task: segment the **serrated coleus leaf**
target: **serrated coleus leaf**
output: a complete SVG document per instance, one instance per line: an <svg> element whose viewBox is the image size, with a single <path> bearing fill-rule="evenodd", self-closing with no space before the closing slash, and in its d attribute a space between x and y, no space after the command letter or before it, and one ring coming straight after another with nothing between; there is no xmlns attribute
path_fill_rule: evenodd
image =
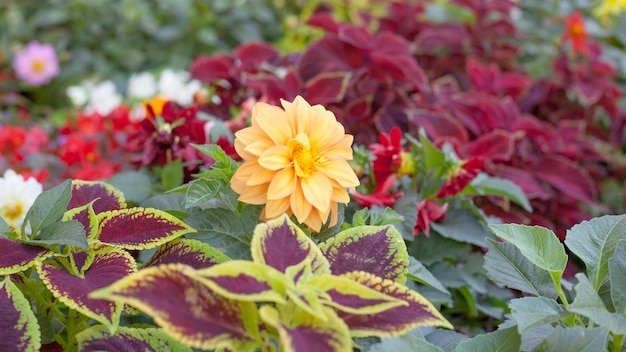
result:
<svg viewBox="0 0 626 352"><path fill-rule="evenodd" d="M258 329L258 318L255 303L228 299L215 292L198 279L194 269L182 264L168 264L155 267L145 268L134 274L130 275L108 287L93 293L92 297L106 299L128 304L139 309L151 317L164 331L177 340L192 347L202 349L229 348L236 351L254 351L259 334Z"/></svg>
<svg viewBox="0 0 626 352"><path fill-rule="evenodd" d="M177 218L163 211L151 208L145 208L137 207L135 208L123 209L108 211L98 214L99 226L99 241L111 245L127 249L146 249L155 247L187 233L195 232L195 230Z"/></svg>
<svg viewBox="0 0 626 352"><path fill-rule="evenodd" d="M317 245L296 225L285 215L281 217L256 226L251 243L251 252L253 260L258 263L266 264L284 273L285 273L288 267L296 265L306 260L310 260L311 270L314 275L330 273L330 267L328 262ZM295 282L298 278L293 278Z"/></svg>
<svg viewBox="0 0 626 352"><path fill-rule="evenodd" d="M401 299L394 297L373 289L358 282L345 277L330 275L322 275L313 277L306 282L306 285L312 286L325 293L328 298L325 303L339 310L355 314L369 314L378 313L394 307L402 306L406 307L410 304Z"/></svg>
<svg viewBox="0 0 626 352"><path fill-rule="evenodd" d="M381 278L365 272L354 272L341 275L344 277L369 287L374 290L407 302L409 306L403 305L397 306L377 313L369 314L355 314L338 310L338 314L349 327L352 335L356 337L375 336L398 336L414 328L422 326L436 326L448 328L453 328L451 324L445 319L429 301L418 293L393 281Z"/></svg>
<svg viewBox="0 0 626 352"><path fill-rule="evenodd" d="M92 208L96 214L104 211L122 209L127 207L123 193L114 187L106 183L98 181L89 181L73 180L72 183L71 198L66 209L69 210L83 206L93 202Z"/></svg>
<svg viewBox="0 0 626 352"><path fill-rule="evenodd" d="M163 330L155 328L147 328L143 329L126 327L119 327L112 335L104 325L97 325L82 331L76 335L79 351L84 352L107 351L146 352L175 351L180 352L192 352L190 348L177 341L165 333Z"/></svg>
<svg viewBox="0 0 626 352"><path fill-rule="evenodd" d="M209 245L196 240L181 238L177 238L160 246L156 251L144 265L144 267L155 266L166 264L181 263L197 269L207 268L227 261L231 259L218 250Z"/></svg>
<svg viewBox="0 0 626 352"><path fill-rule="evenodd" d="M352 351L352 343L349 331L346 325L336 314L332 309L326 307L323 311L324 315L323 320L317 317L309 314L305 311L293 306L280 312L275 308L268 305L265 305L259 308L259 314L263 321L275 328L279 332L281 351L290 352L317 352Z"/></svg>
<svg viewBox="0 0 626 352"><path fill-rule="evenodd" d="M64 221L75 220L79 222L83 226L87 239L93 239L97 238L98 232L98 219L94 210L92 206L93 202L92 202L76 208L74 208L69 210L65 212L63 219Z"/></svg>
<svg viewBox="0 0 626 352"><path fill-rule="evenodd" d="M285 296L288 289L293 285L287 276L270 266L263 264L248 261L238 260L232 260L196 272L197 278L219 294L231 299L256 302L265 301L280 303L285 303Z"/></svg>
<svg viewBox="0 0 626 352"><path fill-rule="evenodd" d="M355 271L365 271L386 279L392 280L402 284L406 281L406 275L408 267L408 257L406 245L401 235L395 227L387 225L388 226L361 226L348 229L341 232L334 237L320 244L319 248L330 264L330 268L333 275L339 275Z"/></svg>
<svg viewBox="0 0 626 352"><path fill-rule="evenodd" d="M20 272L26 270L37 262L46 258L51 253L48 249L41 247L22 244L0 236L0 275L8 275Z"/></svg>
<svg viewBox="0 0 626 352"><path fill-rule="evenodd" d="M37 270L42 281L57 299L73 309L102 323L112 330L117 326L123 306L122 304L105 300L90 298L89 293L109 285L136 271L136 263L128 252L111 247L102 246L96 250L89 266L83 273L82 277L73 275L65 270L44 262L37 264ZM78 259L87 261L87 257L79 255Z"/></svg>
<svg viewBox="0 0 626 352"><path fill-rule="evenodd" d="M39 351L41 344L41 336L37 320L32 310L29 302L16 285L12 283L7 276L0 284L0 310L1 314L0 325L0 351Z"/></svg>

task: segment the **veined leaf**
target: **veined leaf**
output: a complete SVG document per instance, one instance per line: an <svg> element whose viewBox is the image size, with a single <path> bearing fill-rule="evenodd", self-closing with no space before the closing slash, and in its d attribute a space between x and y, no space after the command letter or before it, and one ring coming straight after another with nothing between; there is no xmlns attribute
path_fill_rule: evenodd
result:
<svg viewBox="0 0 626 352"><path fill-rule="evenodd" d="M285 215L276 219L257 225L251 242L251 252L253 260L258 263L262 263L270 266L285 274L287 268L298 264L306 260L310 260L311 264L311 270L314 275L330 274L330 266L328 262L317 245L296 225Z"/></svg>
<svg viewBox="0 0 626 352"><path fill-rule="evenodd" d="M179 263L187 265L197 269L207 268L220 263L230 260L226 255L209 245L195 240L183 238L178 238L161 245L144 265L144 267L161 265L162 264Z"/></svg>
<svg viewBox="0 0 626 352"><path fill-rule="evenodd" d="M106 180L107 184L109 184L117 190L129 201L136 203L140 203L148 198L154 191L154 181L146 172L138 171L122 171L115 174Z"/></svg>
<svg viewBox="0 0 626 352"><path fill-rule="evenodd" d="M26 270L37 262L43 260L51 253L48 249L41 247L22 244L0 236L0 275L8 275L20 272Z"/></svg>
<svg viewBox="0 0 626 352"><path fill-rule="evenodd" d="M67 210L69 210L83 206L93 202L93 209L96 214L104 211L122 209L127 207L123 193L116 188L104 182L98 181L91 181L73 180L72 183L71 198L67 206Z"/></svg>
<svg viewBox="0 0 626 352"><path fill-rule="evenodd" d="M33 238L38 239L37 235L40 229L60 221L63 216L71 197L71 181L67 180L62 183L54 187L39 194L34 203L26 214L21 230L22 233L25 233L26 224L30 223Z"/></svg>
<svg viewBox="0 0 626 352"><path fill-rule="evenodd" d="M555 300L549 299L545 297L522 297L524 298L514 299L510 301L511 314L517 325L517 331L521 334L530 329L555 322L571 314L564 309L562 305L558 304Z"/></svg>
<svg viewBox="0 0 626 352"><path fill-rule="evenodd" d="M367 351L374 352L387 352L391 351L414 352L444 352L444 350L437 346L428 342L424 339L409 333L400 336L387 338L381 338L380 342L371 346Z"/></svg>
<svg viewBox="0 0 626 352"><path fill-rule="evenodd" d="M0 312L2 312L2 319L0 319L0 350L3 351L30 352L39 351L41 344L41 337L37 320L31 308L30 302L27 300L17 286L10 281L8 276L0 284Z"/></svg>
<svg viewBox="0 0 626 352"><path fill-rule="evenodd" d="M450 295L450 293L443 285L423 264L413 257L409 255L409 265L407 277L411 279L418 282L436 289L441 292Z"/></svg>
<svg viewBox="0 0 626 352"><path fill-rule="evenodd" d="M535 351L556 352L566 351L589 352L605 351L607 347L608 329L603 327L589 329L581 327L566 328L560 327L556 327L543 341Z"/></svg>
<svg viewBox="0 0 626 352"><path fill-rule="evenodd" d="M239 260L233 260L196 271L195 278L204 283L217 293L230 299L255 302L266 301L281 303L285 303L286 292L289 287L293 285L285 275L270 266L254 262Z"/></svg>
<svg viewBox="0 0 626 352"><path fill-rule="evenodd" d="M319 319L303 310L299 309L285 309L290 315L282 314L275 308L268 305L263 305L259 310L259 315L263 321L279 331L281 351L292 352L309 351L313 347L315 351L327 351L348 352L352 351L352 343L349 330L345 323L336 315L332 309L327 308L323 311L325 315L323 319Z"/></svg>
<svg viewBox="0 0 626 352"><path fill-rule="evenodd" d="M430 224L432 229L438 232L441 236L462 242L473 244L482 247L487 247L486 239L493 237L489 230L470 209L464 208L449 208L444 220L440 222L433 222Z"/></svg>
<svg viewBox="0 0 626 352"><path fill-rule="evenodd" d="M572 252L582 259L586 266L588 276L595 290L599 289L608 274L608 261L613 255L619 241L626 239L626 215L607 215L579 223L568 230L565 243Z"/></svg>
<svg viewBox="0 0 626 352"><path fill-rule="evenodd" d="M615 253L621 253L621 255L614 255L609 261L609 276L611 284L611 298L616 311L620 313L626 313L626 256L623 254L626 253L626 240L621 240L616 247Z"/></svg>
<svg viewBox="0 0 626 352"><path fill-rule="evenodd" d="M472 195L472 194L479 195L494 195L503 197L514 202L527 211L531 212L532 208L528 199L520 187L516 184L509 180L501 178L489 176L486 174L480 173L463 192L463 194Z"/></svg>
<svg viewBox="0 0 626 352"><path fill-rule="evenodd" d="M155 209L137 207L126 209L108 211L98 214L99 224L99 240L104 243L127 249L146 249L158 246L184 234L195 232L195 230L177 218L163 211Z"/></svg>
<svg viewBox="0 0 626 352"><path fill-rule="evenodd" d="M538 296L543 296L554 299L558 296L558 294L549 273L535 265L528 259L522 255L521 251L511 243L505 243L488 240L488 246L489 250L485 257L485 262L484 266L490 278L495 282L502 285Z"/></svg>
<svg viewBox="0 0 626 352"><path fill-rule="evenodd" d="M368 314L379 313L392 308L400 306L408 307L409 303L395 297L390 296L358 282L342 276L326 275L320 275L313 277L306 282L306 286L313 286L328 295L329 300L324 303L330 306L341 311L354 314ZM355 272L352 276L367 274L365 272ZM362 279L367 280L369 277ZM379 282L382 279L378 278Z"/></svg>
<svg viewBox="0 0 626 352"><path fill-rule="evenodd" d="M538 226L530 226L515 224L505 224L501 225L489 225L497 236L507 241L516 246L525 257L538 267L549 272L556 279L560 279L568 260L564 247L554 233L549 229Z"/></svg>
<svg viewBox="0 0 626 352"><path fill-rule="evenodd" d="M575 275L578 280L578 282L574 288L576 295L574 301L568 308L569 311L585 316L591 319L597 324L608 329L615 334L620 335L626 334L626 314L621 312L615 313L609 312L599 296L586 276L582 272Z"/></svg>
<svg viewBox="0 0 626 352"><path fill-rule="evenodd" d="M239 163L238 163L228 156L219 145L213 144L203 144L205 145L192 144L192 146L201 152L212 157L216 162L210 167L213 169L224 171L229 177L232 176L238 167Z"/></svg>
<svg viewBox="0 0 626 352"><path fill-rule="evenodd" d="M515 327L504 329L500 329L490 333L482 334L478 335L473 338L464 341L458 344L454 351L455 352L493 351L504 352L516 352L520 351L521 341L521 337L516 330Z"/></svg>
<svg viewBox="0 0 626 352"><path fill-rule="evenodd" d="M236 351L251 352L255 350L259 334L258 329L257 310L254 303L232 300L218 294L197 279L194 269L182 264L170 264L143 269L132 275L127 276L110 286L92 293L92 297L128 304L139 309L151 317L165 332L179 341L194 348L203 349L229 348Z"/></svg>
<svg viewBox="0 0 626 352"><path fill-rule="evenodd" d="M123 304L88 297L91 292L109 285L126 276L136 271L136 265L134 259L125 251L109 247L101 247L95 252L92 262L88 269L84 271L83 277L74 276L66 271L46 263L37 263L37 270L42 281L57 299L73 309L104 324L112 331L117 327Z"/></svg>
<svg viewBox="0 0 626 352"><path fill-rule="evenodd" d="M186 198L185 207L188 208L198 206L202 206L212 199L217 195L221 188L222 184L218 180L212 179L200 178L193 181L189 183L187 190L185 200Z"/></svg>
<svg viewBox="0 0 626 352"><path fill-rule="evenodd" d="M104 325L96 325L82 331L76 335L79 351L84 352L109 351L143 352L146 351L162 351L191 352L191 348L184 345L166 334L162 329L152 328L147 328L143 329L126 327L119 327L112 335Z"/></svg>
<svg viewBox="0 0 626 352"><path fill-rule="evenodd" d="M436 326L448 328L452 328L452 326L431 303L418 293L403 285L398 284L390 280L382 279L366 272L354 272L341 275L387 295L407 302L409 306L399 306L374 314L360 315L339 311L338 314L350 328L353 337L376 336L385 337L401 335L414 328L422 326Z"/></svg>
<svg viewBox="0 0 626 352"><path fill-rule="evenodd" d="M69 220L67 221L60 221L41 228L37 239L31 240L24 240L23 243L28 244L44 246L63 245L69 245L84 249L87 249L89 246L87 242L84 225L75 220Z"/></svg>
<svg viewBox="0 0 626 352"><path fill-rule="evenodd" d="M364 226L354 227L343 231L323 243L319 244L319 248L330 264L330 269L333 275L339 275L353 271L365 271L386 279L392 280L402 284L406 281L406 275L408 264L408 256L407 249L402 236L395 227L388 225L386 226Z"/></svg>

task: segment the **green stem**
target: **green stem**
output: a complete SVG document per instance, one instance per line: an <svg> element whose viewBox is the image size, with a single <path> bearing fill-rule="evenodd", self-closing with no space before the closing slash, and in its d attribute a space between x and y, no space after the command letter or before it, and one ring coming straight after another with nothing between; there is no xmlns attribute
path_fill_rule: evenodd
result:
<svg viewBox="0 0 626 352"><path fill-rule="evenodd" d="M624 337L624 335L616 335L612 333L613 337L613 346L612 344L611 352L618 352L622 349Z"/></svg>

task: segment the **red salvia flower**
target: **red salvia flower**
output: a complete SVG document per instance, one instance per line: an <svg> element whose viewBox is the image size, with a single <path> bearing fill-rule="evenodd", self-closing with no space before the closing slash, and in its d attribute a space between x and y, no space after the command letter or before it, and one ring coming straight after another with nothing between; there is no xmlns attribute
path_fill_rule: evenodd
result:
<svg viewBox="0 0 626 352"><path fill-rule="evenodd" d="M379 182L372 194L363 194L356 192L351 193L354 200L362 207L370 207L374 205L385 207L392 207L399 198L403 196L402 192L389 193L396 181L396 176L392 174L387 177L383 182Z"/></svg>
<svg viewBox="0 0 626 352"><path fill-rule="evenodd" d="M580 12L576 11L565 18L565 30L562 36L563 43L570 42L574 51L586 56L588 54L587 33L584 24L583 18Z"/></svg>
<svg viewBox="0 0 626 352"><path fill-rule="evenodd" d="M444 220L447 212L448 205L446 202L442 207L434 200L428 199L419 201L417 208L417 219L416 224L414 228L414 237L420 233L424 233L428 238L430 234L430 223Z"/></svg>
<svg viewBox="0 0 626 352"><path fill-rule="evenodd" d="M484 159L481 157L472 157L471 159L462 162L448 177L448 178L441 187L436 196L438 198L442 198L456 195L462 191L482 170Z"/></svg>
<svg viewBox="0 0 626 352"><path fill-rule="evenodd" d="M100 154L98 150L98 142L94 140L88 140L79 134L71 134L62 144L59 153L59 157L66 165L71 166L80 162L93 162L100 158Z"/></svg>
<svg viewBox="0 0 626 352"><path fill-rule="evenodd" d="M396 173L402 164L402 145L401 147L402 132L398 127L394 127L389 135L382 133L379 134L379 143L374 143L370 145L370 149L375 156L373 163L373 168L376 181L380 183L387 179L391 175Z"/></svg>

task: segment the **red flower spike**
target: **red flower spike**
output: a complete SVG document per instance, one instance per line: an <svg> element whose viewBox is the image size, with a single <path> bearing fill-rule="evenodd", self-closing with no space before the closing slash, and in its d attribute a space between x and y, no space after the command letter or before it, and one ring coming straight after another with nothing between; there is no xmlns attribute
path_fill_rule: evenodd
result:
<svg viewBox="0 0 626 352"><path fill-rule="evenodd" d="M435 197L440 198L454 196L461 192L466 186L470 184L473 179L479 174L482 169L484 161L483 157L475 157L463 162L448 178L444 183Z"/></svg>
<svg viewBox="0 0 626 352"><path fill-rule="evenodd" d="M435 200L427 199L419 202L417 208L417 220L416 225L414 229L414 236L422 232L429 238L430 224L431 222L442 221L444 220L447 212L448 204L446 203L441 207Z"/></svg>
<svg viewBox="0 0 626 352"><path fill-rule="evenodd" d="M351 193L352 198L362 207L380 206L385 207L393 207L396 201L403 196L403 192L389 193L397 179L395 175L391 173L383 182L379 182L372 194L361 194L357 192Z"/></svg>
<svg viewBox="0 0 626 352"><path fill-rule="evenodd" d="M401 139L402 141L402 131L397 127L393 127L389 135L385 133L380 133L379 138L379 143L374 143L370 145L370 149L375 156L376 157L373 162L373 167L376 181L381 182L400 169L402 162L401 154L402 150Z"/></svg>
<svg viewBox="0 0 626 352"><path fill-rule="evenodd" d="M584 21L582 15L578 10L565 18L565 30L562 36L562 42L564 43L571 42L572 47L575 53L579 53L585 56L587 55L589 51L587 41L588 36L585 28Z"/></svg>

